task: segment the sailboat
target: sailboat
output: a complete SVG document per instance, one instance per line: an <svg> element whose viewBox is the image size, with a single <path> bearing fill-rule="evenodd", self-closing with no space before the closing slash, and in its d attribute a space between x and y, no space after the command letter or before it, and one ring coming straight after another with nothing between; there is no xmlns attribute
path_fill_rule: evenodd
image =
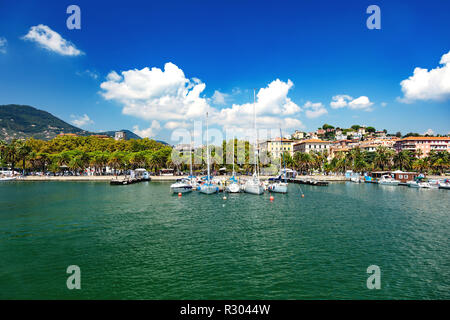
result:
<svg viewBox="0 0 450 320"><path fill-rule="evenodd" d="M232 176L230 179L230 183L226 188L226 192L233 193L239 193L241 188L238 182L235 177L234 155L234 139L233 137L232 146L232 150L233 148L232 155L233 163Z"/></svg>
<svg viewBox="0 0 450 320"><path fill-rule="evenodd" d="M287 193L287 188L288 184L286 180L286 174L287 176L285 161L284 156L284 152L282 152L282 157L280 157L280 170L281 174L279 178L281 180L270 184L267 189L271 192L280 193ZM284 182L282 182L283 171L281 170L282 164L281 166L281 161L283 158L284 168ZM280 136L281 146L282 144L282 136L281 127L280 129Z"/></svg>
<svg viewBox="0 0 450 320"><path fill-rule="evenodd" d="M206 142L207 146L206 150L207 154L207 173L206 182L199 187L199 191L202 193L206 194L210 194L217 193L219 190L218 186L211 183L210 178L210 162L209 149L208 122L208 111L206 114Z"/></svg>
<svg viewBox="0 0 450 320"><path fill-rule="evenodd" d="M259 181L257 158L256 150L257 146L256 145L257 141L256 120L256 115L255 102L256 98L255 89L254 91L254 104L253 102L254 110L254 122L255 138L254 167L254 173L251 179L247 180L245 184L244 185L244 191L251 194L260 195L264 193L264 188L261 184L260 179Z"/></svg>

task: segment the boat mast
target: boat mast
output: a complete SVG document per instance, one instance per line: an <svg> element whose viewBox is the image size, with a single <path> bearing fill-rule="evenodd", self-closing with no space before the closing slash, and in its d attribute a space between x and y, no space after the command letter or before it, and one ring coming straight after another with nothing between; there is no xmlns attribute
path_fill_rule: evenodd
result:
<svg viewBox="0 0 450 320"><path fill-rule="evenodd" d="M256 97L255 88L254 90L254 101L253 105L254 113L254 128L255 132L254 155L254 168L256 176L258 176L257 167L257 145L256 147L257 141L257 137L256 120Z"/></svg>
<svg viewBox="0 0 450 320"><path fill-rule="evenodd" d="M208 133L208 111L206 114L206 142L207 146L206 150L207 154L207 181L209 185L210 179L210 171L209 154L209 146L208 142L209 138Z"/></svg>
<svg viewBox="0 0 450 320"><path fill-rule="evenodd" d="M235 161L234 156L234 145L235 139L233 136L232 145L232 156L233 164L232 175L234 178L235 174L235 170L234 161L235 163L234 159Z"/></svg>
<svg viewBox="0 0 450 320"><path fill-rule="evenodd" d="M190 150L189 154L190 160L190 176L192 179L193 174L192 167L192 131L190 134Z"/></svg>

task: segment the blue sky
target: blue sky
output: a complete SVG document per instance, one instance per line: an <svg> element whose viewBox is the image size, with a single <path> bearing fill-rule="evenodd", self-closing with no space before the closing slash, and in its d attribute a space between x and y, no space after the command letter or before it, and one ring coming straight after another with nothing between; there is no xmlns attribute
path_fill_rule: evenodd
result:
<svg viewBox="0 0 450 320"><path fill-rule="evenodd" d="M129 1L117 3L113 1L24 1L0 1L0 53L0 104L27 104L50 112L68 122L81 124L83 128L91 131L126 129L168 141L174 128L189 127L194 120L203 118L204 110L210 110L212 126L241 128L246 122L250 127L254 87L258 94L258 121L262 127L282 127L287 133L297 129L311 131L325 123L346 128L354 124L370 125L393 132L424 132L430 128L436 133L447 134L450 130L450 93L449 84L450 53L450 1L442 1L153 1ZM46 48L30 34L30 28L43 25L66 41L66 45L83 53L71 55ZM81 30L69 30L66 26L66 9L71 3L81 7ZM366 26L366 8L373 3L381 8L381 30L369 30ZM427 69L416 75L413 70L417 67ZM439 65L441 58L449 63Z"/></svg>

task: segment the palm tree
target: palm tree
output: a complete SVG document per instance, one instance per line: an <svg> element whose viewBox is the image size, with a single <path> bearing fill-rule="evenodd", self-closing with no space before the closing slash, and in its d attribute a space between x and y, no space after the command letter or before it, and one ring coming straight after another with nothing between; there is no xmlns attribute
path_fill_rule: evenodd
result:
<svg viewBox="0 0 450 320"><path fill-rule="evenodd" d="M48 153L40 152L41 153L37 153L37 158L36 156L37 161L42 169L42 173L45 174L46 169L47 165L51 163L50 155Z"/></svg>
<svg viewBox="0 0 450 320"><path fill-rule="evenodd" d="M296 152L294 155L294 161L296 165L298 170L301 172L305 171L309 171L309 169L312 163L313 163L313 159L309 153L300 152Z"/></svg>
<svg viewBox="0 0 450 320"><path fill-rule="evenodd" d="M116 174L116 170L121 169L124 167L124 155L122 152L118 151L115 151L111 156L108 162L108 165L112 167L114 170L114 174Z"/></svg>
<svg viewBox="0 0 450 320"><path fill-rule="evenodd" d="M418 159L414 161L412 165L413 169L418 171L419 172L423 172L427 169L428 165L426 161L423 159Z"/></svg>
<svg viewBox="0 0 450 320"><path fill-rule="evenodd" d="M25 167L26 161L28 158L32 150L32 148L27 144L23 141L19 141L17 144L16 148L17 154L17 159L22 161L22 173L24 176L25 172Z"/></svg>
<svg viewBox="0 0 450 320"><path fill-rule="evenodd" d="M394 162L395 163L393 164L401 170L407 169L408 171L411 166L412 158L412 156L410 152L406 150L402 150L395 155L393 159Z"/></svg>
<svg viewBox="0 0 450 320"><path fill-rule="evenodd" d="M391 166L393 155L393 151L389 149L385 146L380 146L378 147L377 147L375 156L374 160L374 164L379 168L382 170L385 170L385 168L389 168Z"/></svg>

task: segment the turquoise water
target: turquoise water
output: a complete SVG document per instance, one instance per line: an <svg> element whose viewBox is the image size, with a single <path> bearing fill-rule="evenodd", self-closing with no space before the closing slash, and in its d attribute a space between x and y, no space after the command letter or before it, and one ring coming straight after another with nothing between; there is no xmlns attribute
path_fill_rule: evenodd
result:
<svg viewBox="0 0 450 320"><path fill-rule="evenodd" d="M270 202L268 193L261 196L233 194L223 201L222 194L206 195L195 192L178 197L169 193L169 184L154 182L119 187L97 182L11 182L0 184L0 299L7 299L271 299L450 299L450 192L446 190L426 190L365 184L336 183L325 187L302 186L306 198L300 198L299 185L290 185L288 195L275 194L275 200ZM66 286L66 267L77 264L81 269L81 290L68 290ZM367 267L374 264L381 268L381 290L370 290L366 288Z"/></svg>

